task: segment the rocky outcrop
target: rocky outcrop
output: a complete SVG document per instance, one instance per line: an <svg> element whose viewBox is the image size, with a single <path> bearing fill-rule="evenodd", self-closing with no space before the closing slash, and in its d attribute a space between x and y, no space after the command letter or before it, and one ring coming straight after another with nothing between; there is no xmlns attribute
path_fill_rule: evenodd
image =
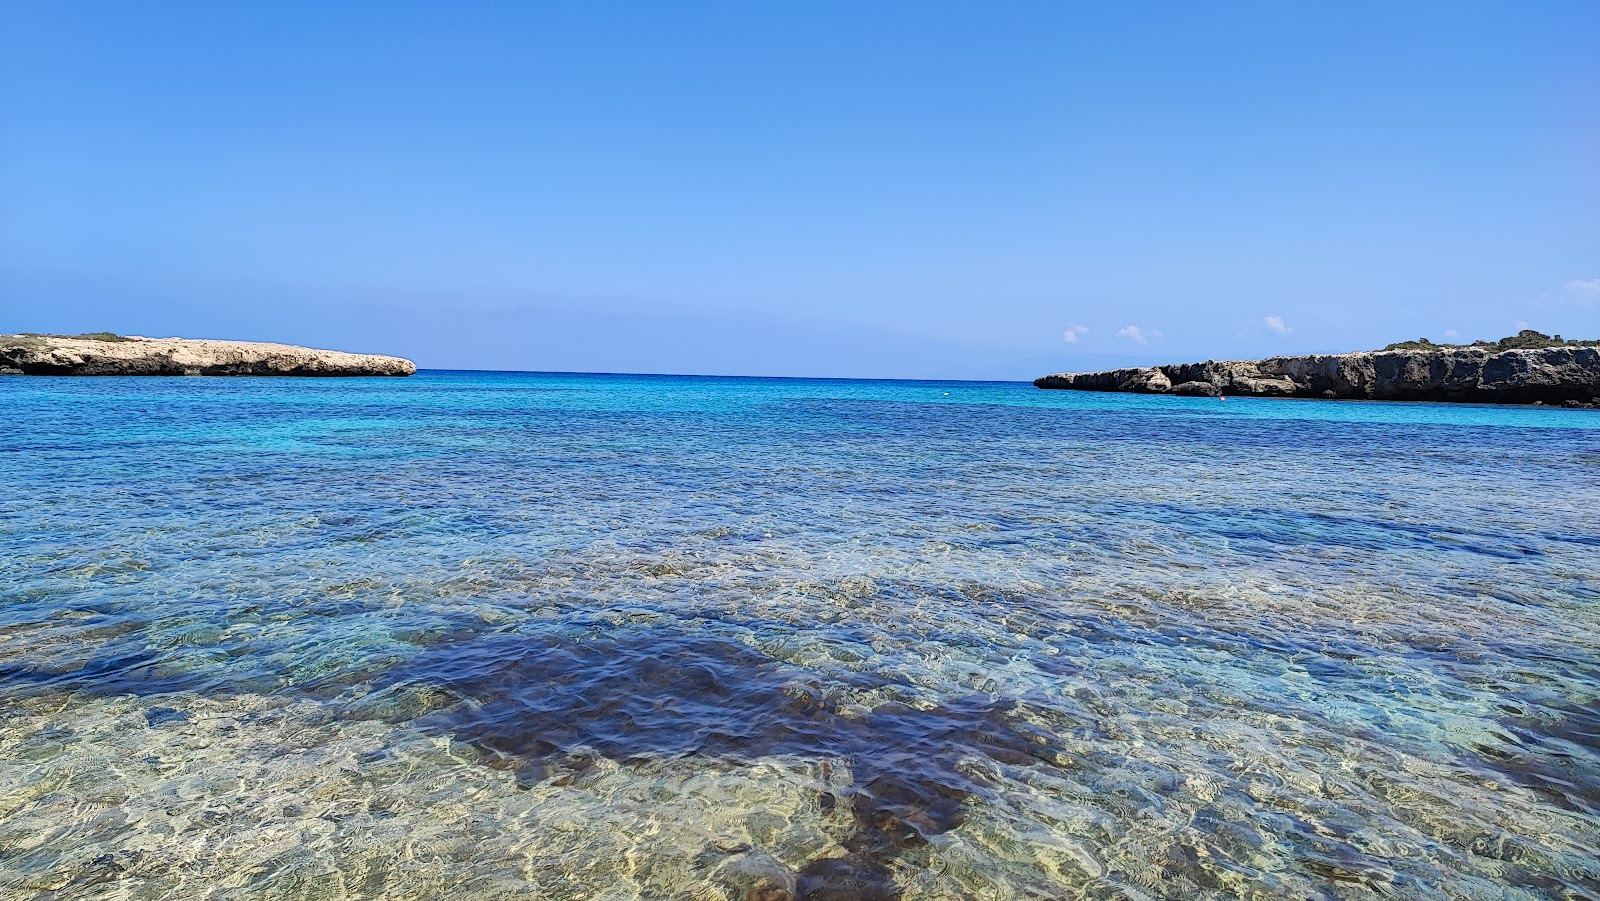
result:
<svg viewBox="0 0 1600 901"><path fill-rule="evenodd" d="M270 343L172 338L153 339L116 336L86 336L0 335L0 373L39 375L264 376L409 376L417 370L411 361L397 357L350 353Z"/></svg>
<svg viewBox="0 0 1600 901"><path fill-rule="evenodd" d="M1038 378L1033 384L1041 388L1172 394L1192 396L1249 396L1547 404L1571 406L1600 405L1600 346L1566 346L1531 349L1497 350L1491 347L1457 347L1278 357L1255 361L1218 361L1085 373L1064 373Z"/></svg>

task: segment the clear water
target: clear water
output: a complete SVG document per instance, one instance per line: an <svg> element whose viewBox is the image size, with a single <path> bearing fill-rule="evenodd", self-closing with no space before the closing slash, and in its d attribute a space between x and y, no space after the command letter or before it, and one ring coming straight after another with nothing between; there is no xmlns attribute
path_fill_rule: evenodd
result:
<svg viewBox="0 0 1600 901"><path fill-rule="evenodd" d="M424 372L409 380L0 379L0 896L24 898L1422 898L1600 897L1600 415L1586 411L1083 394L1009 385Z"/></svg>

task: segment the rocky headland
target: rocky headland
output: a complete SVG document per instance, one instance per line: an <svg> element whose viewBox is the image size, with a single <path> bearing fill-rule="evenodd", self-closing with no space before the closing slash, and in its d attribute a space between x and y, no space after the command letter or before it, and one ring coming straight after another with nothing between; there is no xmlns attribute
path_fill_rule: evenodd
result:
<svg viewBox="0 0 1600 901"><path fill-rule="evenodd" d="M98 375L203 376L409 376L417 370L411 361L398 357L350 353L271 343L173 338L148 338L97 333L74 336L24 334L0 336L0 374L93 376Z"/></svg>
<svg viewBox="0 0 1600 901"><path fill-rule="evenodd" d="M1516 337L1470 345L1437 345L1424 341L1393 345L1381 351L1273 357L1254 361L1214 361L1044 376L1033 383L1040 388L1205 396L1245 396L1536 404L1600 408L1600 342L1572 342L1526 330Z"/></svg>

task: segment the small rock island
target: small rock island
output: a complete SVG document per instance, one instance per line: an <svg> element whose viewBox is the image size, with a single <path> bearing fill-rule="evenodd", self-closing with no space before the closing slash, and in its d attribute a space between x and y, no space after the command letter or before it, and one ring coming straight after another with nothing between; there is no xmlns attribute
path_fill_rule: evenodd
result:
<svg viewBox="0 0 1600 901"><path fill-rule="evenodd" d="M0 374L96 376L142 375L153 376L299 376L322 377L381 376L408 376L417 372L413 362L399 357L350 353L271 343L173 338L149 338L100 333L71 336L31 334L0 335Z"/></svg>
<svg viewBox="0 0 1600 901"><path fill-rule="evenodd" d="M1559 405L1569 407L1600 407L1600 341L1568 341L1525 329L1517 335L1494 342L1480 341L1470 345L1441 345L1422 340L1391 345L1379 351L1275 357L1254 361L1214 361L1044 376L1033 382L1039 388L1204 396L1242 396L1431 401Z"/></svg>

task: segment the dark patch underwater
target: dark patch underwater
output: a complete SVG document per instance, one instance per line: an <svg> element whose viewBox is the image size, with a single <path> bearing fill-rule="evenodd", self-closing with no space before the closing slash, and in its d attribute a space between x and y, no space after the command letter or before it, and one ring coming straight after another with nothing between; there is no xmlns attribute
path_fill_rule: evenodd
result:
<svg viewBox="0 0 1600 901"><path fill-rule="evenodd" d="M396 666L379 680L379 687L421 688L442 694L439 707L415 721L419 727L445 733L484 752L490 765L514 770L521 781L574 780L600 756L624 763L689 756L736 764L774 755L795 755L845 761L853 776L848 799L855 827L844 844L849 856L813 860L798 872L798 899L898 898L888 865L896 856L964 823L968 798L988 796L991 784L962 760L978 756L1006 766L1053 761L1054 737L1013 717L1014 701L981 696L955 699L927 710L889 701L870 708L840 704L815 673L783 665L747 645L715 637L654 628L575 641L552 635L494 635L438 645ZM893 682L863 675L854 688L883 688ZM825 808L839 802L826 794L818 799Z"/></svg>

